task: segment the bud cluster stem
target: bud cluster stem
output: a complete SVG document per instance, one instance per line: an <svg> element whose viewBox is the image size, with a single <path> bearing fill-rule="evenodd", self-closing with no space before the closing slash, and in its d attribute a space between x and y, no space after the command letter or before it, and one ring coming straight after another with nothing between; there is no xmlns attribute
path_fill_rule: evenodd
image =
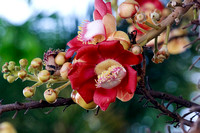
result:
<svg viewBox="0 0 200 133"><path fill-rule="evenodd" d="M60 92L62 90L71 84L71 82L69 80L68 82L59 87L54 89L54 90L57 94L57 96Z"/></svg>

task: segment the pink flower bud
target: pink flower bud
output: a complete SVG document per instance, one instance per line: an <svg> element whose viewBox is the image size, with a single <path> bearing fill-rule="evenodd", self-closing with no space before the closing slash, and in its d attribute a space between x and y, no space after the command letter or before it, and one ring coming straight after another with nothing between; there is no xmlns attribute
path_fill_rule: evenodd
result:
<svg viewBox="0 0 200 133"><path fill-rule="evenodd" d="M93 101L87 104L77 91L73 90L71 94L71 96L72 100L83 108L88 110L95 109L97 106Z"/></svg>
<svg viewBox="0 0 200 133"><path fill-rule="evenodd" d="M120 5L118 8L118 12L120 17L124 19L131 18L137 13L139 9L139 5L136 1L132 0L127 0L121 4Z"/></svg>

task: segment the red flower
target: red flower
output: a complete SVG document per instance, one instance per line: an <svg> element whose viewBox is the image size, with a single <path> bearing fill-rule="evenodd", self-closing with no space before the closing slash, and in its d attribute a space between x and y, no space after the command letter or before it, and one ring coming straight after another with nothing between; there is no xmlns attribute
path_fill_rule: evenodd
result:
<svg viewBox="0 0 200 133"><path fill-rule="evenodd" d="M71 57L77 50L83 46L90 44L95 44L99 42L101 42L107 39L110 34L116 31L116 20L112 13L111 3L110 2L104 3L104 1L102 0L95 0L95 9L93 13L93 15L94 21L91 22L87 21L81 26L79 28L78 36L77 36L66 44L70 47L68 50L66 54L66 57L67 59Z"/></svg>
<svg viewBox="0 0 200 133"><path fill-rule="evenodd" d="M136 88L137 82L137 72L129 65L135 65L140 63L142 59L142 55L135 55L128 51L123 48L119 41L105 41L94 45L90 45L82 47L77 51L76 60L71 71L69 73L69 79L71 83L72 88L78 92L87 104L93 101L98 105L99 105L101 109L105 111L108 107L110 103L115 102L116 97L122 101L126 101L130 100L133 96Z"/></svg>

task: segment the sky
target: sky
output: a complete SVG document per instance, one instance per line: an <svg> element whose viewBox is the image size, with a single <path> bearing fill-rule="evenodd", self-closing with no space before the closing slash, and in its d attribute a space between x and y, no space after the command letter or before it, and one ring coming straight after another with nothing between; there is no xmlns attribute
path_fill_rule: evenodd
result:
<svg viewBox="0 0 200 133"><path fill-rule="evenodd" d="M32 17L41 12L45 13L46 15L50 15L56 12L62 17L66 17L73 14L74 15L78 17L85 17L90 3L91 4L95 1L91 0L31 0L31 2L32 3L28 4L27 0L0 0L0 17L5 19L11 23L12 24L17 25L21 25L25 23L30 17Z"/></svg>

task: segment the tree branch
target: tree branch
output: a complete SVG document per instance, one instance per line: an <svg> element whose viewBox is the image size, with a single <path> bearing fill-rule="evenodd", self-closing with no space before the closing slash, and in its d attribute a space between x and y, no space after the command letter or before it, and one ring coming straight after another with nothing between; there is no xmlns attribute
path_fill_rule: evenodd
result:
<svg viewBox="0 0 200 133"><path fill-rule="evenodd" d="M53 107L64 106L69 106L73 104L75 104L71 98L58 98L56 102L52 104L50 104L47 102L42 100L38 101L32 101L24 103L22 103L16 102L12 104L0 105L0 115L5 112L14 111L27 110L39 108Z"/></svg>
<svg viewBox="0 0 200 133"><path fill-rule="evenodd" d="M147 40L147 42L148 42L157 36L158 36L165 30L168 25L172 25L174 21L177 17L179 19L194 5L190 5L186 7L183 7L185 8L179 6L175 8L175 10L165 19L160 23L161 28L157 30L155 29L153 29L149 31L144 35L137 41L138 44L142 43L142 42ZM183 4L184 3L185 5L189 5L188 4L194 1L192 0L184 0Z"/></svg>

